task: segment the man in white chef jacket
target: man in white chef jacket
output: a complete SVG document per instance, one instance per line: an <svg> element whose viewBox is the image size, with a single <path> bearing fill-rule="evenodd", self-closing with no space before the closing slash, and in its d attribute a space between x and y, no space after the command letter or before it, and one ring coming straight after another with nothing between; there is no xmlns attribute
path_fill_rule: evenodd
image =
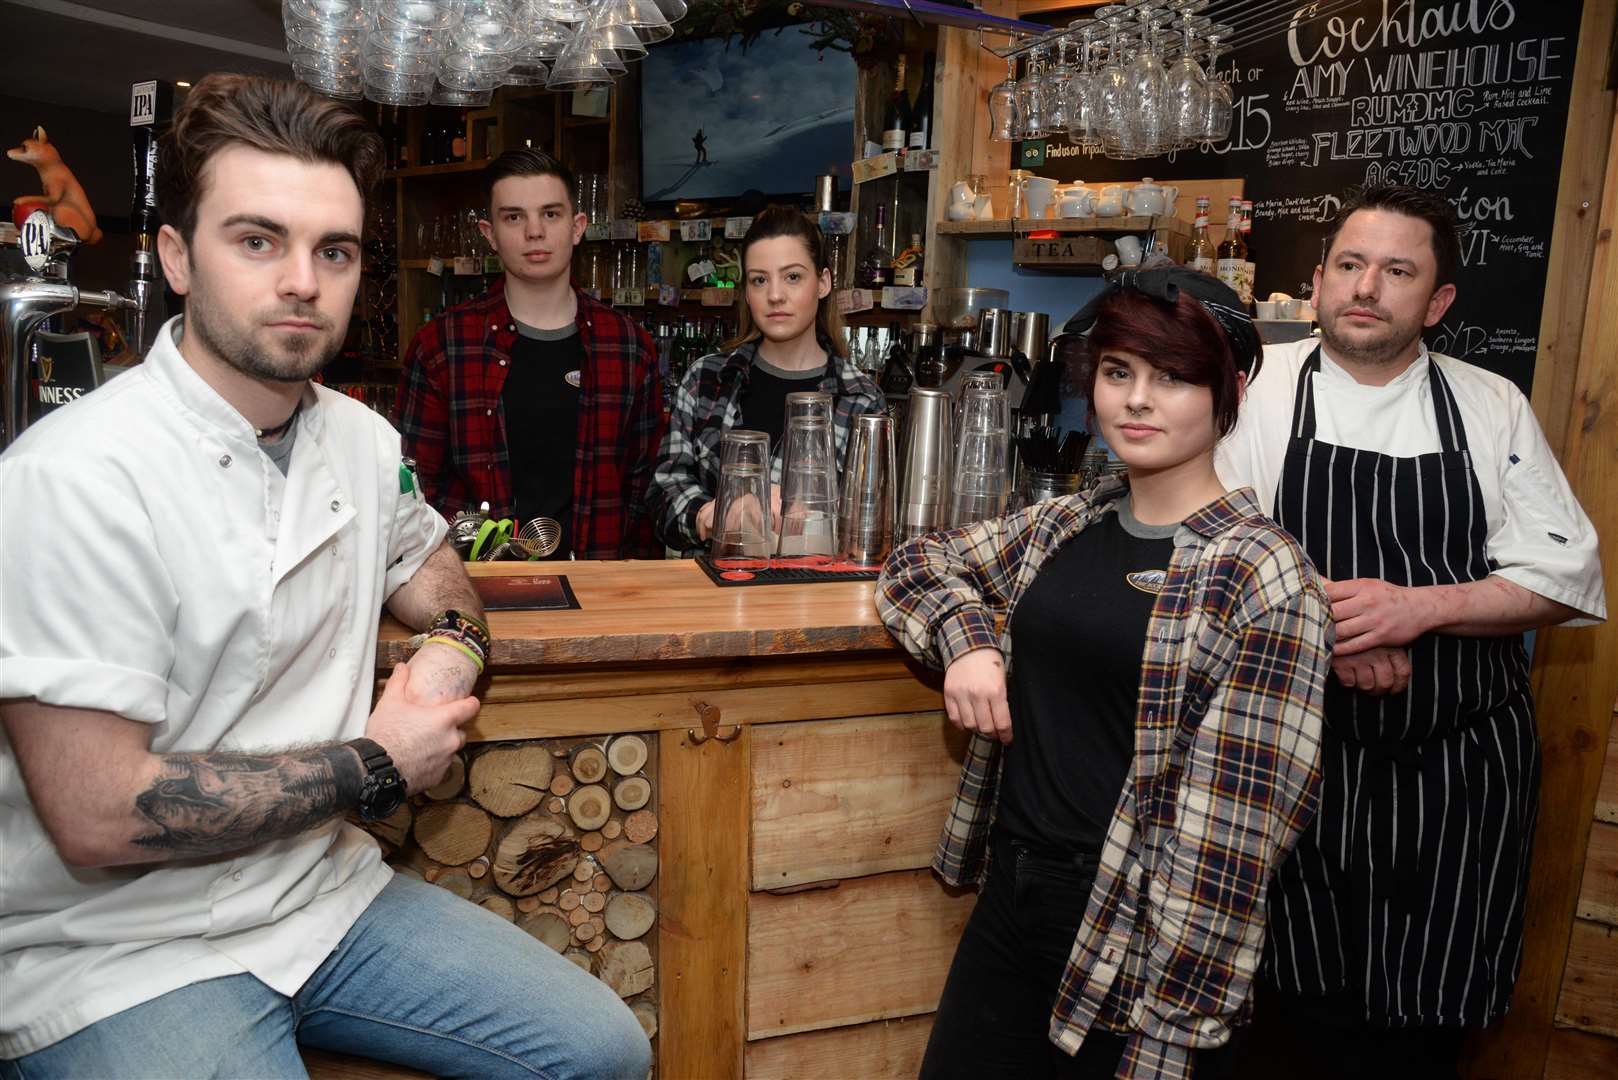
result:
<svg viewBox="0 0 1618 1080"><path fill-rule="evenodd" d="M161 149L159 254L170 285L187 300L140 368L39 422L0 458L0 849L0 1076L303 1076L299 1044L381 1058L447 1075L645 1077L650 1055L645 1035L615 993L506 921L383 864L375 843L344 817L382 817L443 775L479 705L471 690L490 646L479 603L438 516L421 499L393 428L364 406L309 381L341 346L359 279L364 197L382 169L382 143L357 114L296 84L243 76L210 76L193 87ZM427 639L370 709L379 614L383 604Z"/></svg>
<svg viewBox="0 0 1618 1080"><path fill-rule="evenodd" d="M1253 1048L1282 1062L1314 1061L1330 1075L1453 1075L1464 1032L1496 1021L1507 1008L1520 962L1522 911L1539 783L1539 751L1522 634L1541 625L1598 623L1606 614L1596 538L1519 389L1501 376L1425 349L1420 333L1441 321L1460 287L1460 248L1454 214L1443 197L1405 187L1368 187L1348 199L1328 236L1313 280L1320 338L1268 347L1233 434L1220 446L1217 465L1227 485L1252 485L1273 517L1298 538L1325 579L1336 621L1335 677L1327 688L1321 810L1271 887L1269 931Z"/></svg>

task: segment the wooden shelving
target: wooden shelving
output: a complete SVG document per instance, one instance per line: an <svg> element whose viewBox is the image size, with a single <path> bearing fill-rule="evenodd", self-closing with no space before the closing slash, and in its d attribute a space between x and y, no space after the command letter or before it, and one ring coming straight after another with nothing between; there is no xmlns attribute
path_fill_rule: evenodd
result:
<svg viewBox="0 0 1618 1080"><path fill-rule="evenodd" d="M1122 234L1162 231L1189 238L1192 232L1191 227L1179 218L1166 216L1125 216L1113 217L972 220L964 221L941 221L936 224L938 234L977 239L1009 239L1026 236L1035 231L1069 234L1089 233Z"/></svg>
<svg viewBox="0 0 1618 1080"><path fill-rule="evenodd" d="M481 159L422 166L413 166L389 171L384 174L384 179L404 179L481 171L489 164L489 160Z"/></svg>

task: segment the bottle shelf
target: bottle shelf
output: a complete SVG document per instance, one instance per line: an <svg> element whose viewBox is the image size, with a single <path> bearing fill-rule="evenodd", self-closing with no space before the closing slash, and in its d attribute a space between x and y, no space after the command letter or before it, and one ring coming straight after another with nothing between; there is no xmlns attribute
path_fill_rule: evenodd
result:
<svg viewBox="0 0 1618 1080"><path fill-rule="evenodd" d="M419 177L427 177L479 171L489 165L489 159L480 159L421 166L412 166L388 171L383 174L385 179L405 179Z"/></svg>

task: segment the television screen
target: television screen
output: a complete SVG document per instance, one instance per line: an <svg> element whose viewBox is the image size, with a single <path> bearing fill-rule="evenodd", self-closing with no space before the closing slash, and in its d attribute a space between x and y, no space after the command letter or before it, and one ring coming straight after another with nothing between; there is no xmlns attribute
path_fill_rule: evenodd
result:
<svg viewBox="0 0 1618 1080"><path fill-rule="evenodd" d="M752 188L771 195L812 192L816 175L837 174L839 187L848 187L853 143L853 106L857 66L848 54L830 49L816 53L799 27L791 26L759 36L746 50L724 37L654 45L642 62L642 197L645 202L732 197Z"/></svg>

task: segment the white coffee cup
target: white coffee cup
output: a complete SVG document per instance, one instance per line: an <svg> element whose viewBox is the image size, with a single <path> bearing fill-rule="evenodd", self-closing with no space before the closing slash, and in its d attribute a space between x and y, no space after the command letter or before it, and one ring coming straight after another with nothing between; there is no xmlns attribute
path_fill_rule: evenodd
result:
<svg viewBox="0 0 1618 1080"><path fill-rule="evenodd" d="M1274 320L1280 318L1281 302L1273 301L1255 301L1256 319L1265 320Z"/></svg>
<svg viewBox="0 0 1618 1080"><path fill-rule="evenodd" d="M1132 235L1125 235L1119 237L1115 242L1121 265L1125 267L1134 267L1139 265L1142 257L1142 242L1140 238Z"/></svg>

